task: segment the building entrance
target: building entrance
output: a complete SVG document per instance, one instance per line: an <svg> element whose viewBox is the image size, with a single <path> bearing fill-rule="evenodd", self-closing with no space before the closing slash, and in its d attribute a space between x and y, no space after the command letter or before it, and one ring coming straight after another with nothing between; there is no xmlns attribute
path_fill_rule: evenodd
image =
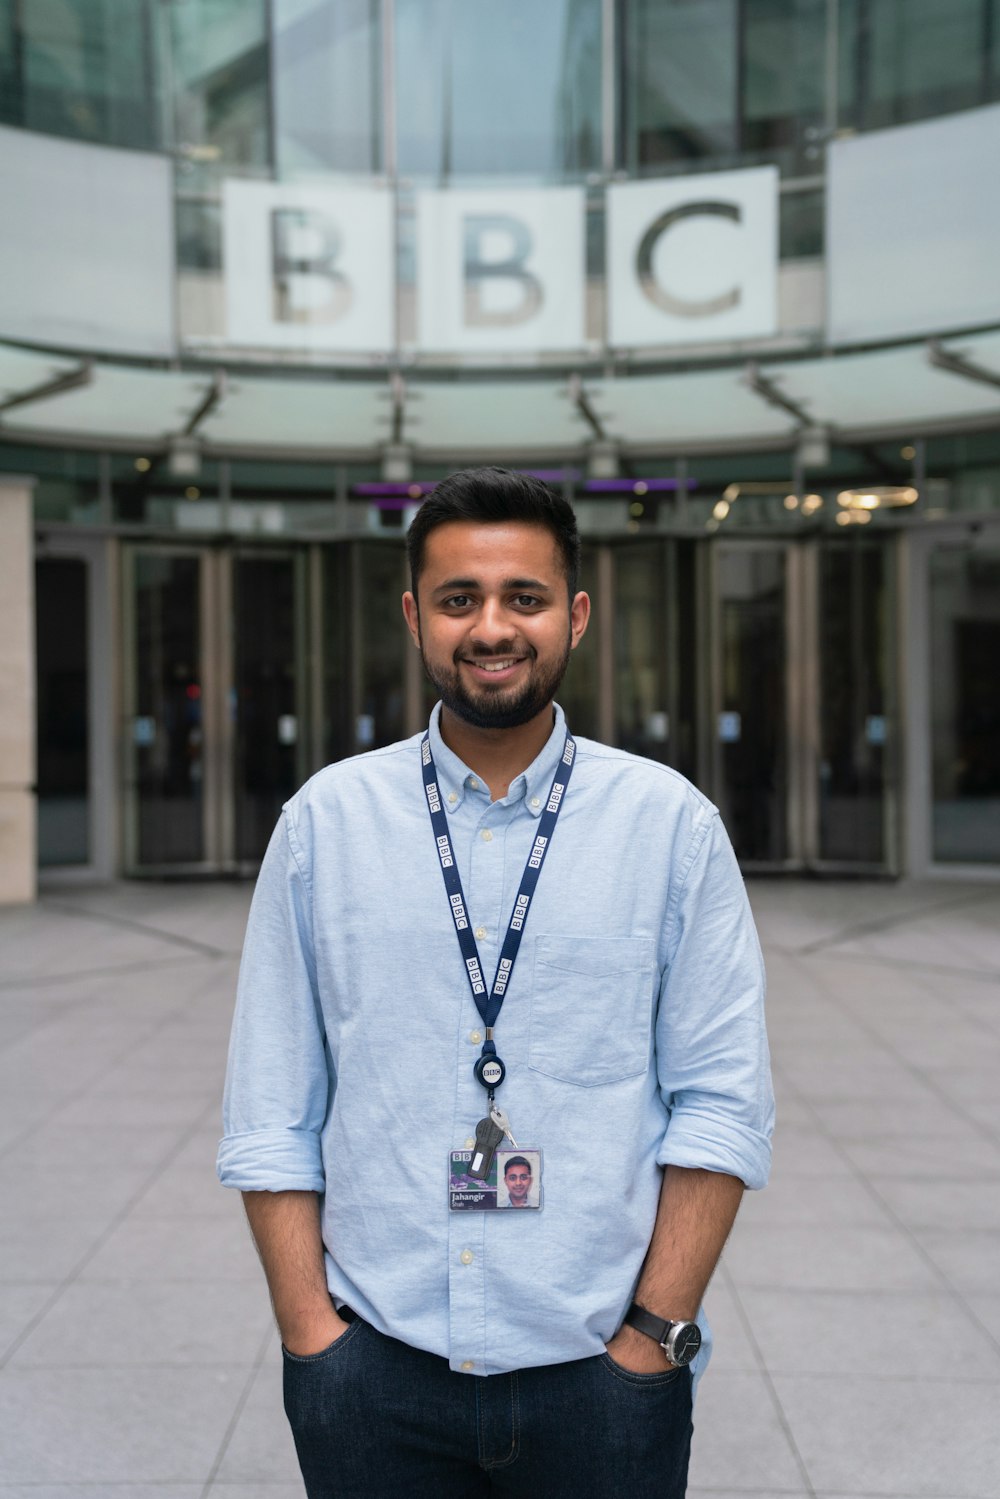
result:
<svg viewBox="0 0 1000 1499"><path fill-rule="evenodd" d="M718 804L744 868L813 868L847 872L891 871L895 866L896 781L892 770L898 736L892 664L890 660L891 550L854 536L820 543L717 542L710 552L707 695L703 723L702 783Z"/></svg>
<svg viewBox="0 0 1000 1499"><path fill-rule="evenodd" d="M305 551L133 546L124 555L126 755L125 860L127 872L251 869L260 861L283 801L295 791L310 769L307 719L305 575Z"/></svg>

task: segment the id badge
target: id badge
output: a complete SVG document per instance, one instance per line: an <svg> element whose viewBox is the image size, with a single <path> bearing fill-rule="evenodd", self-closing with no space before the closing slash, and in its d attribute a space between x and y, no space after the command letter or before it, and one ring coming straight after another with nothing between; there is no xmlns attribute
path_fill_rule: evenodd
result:
<svg viewBox="0 0 1000 1499"><path fill-rule="evenodd" d="M486 1174L482 1178L468 1175L475 1154L471 1149L451 1151L450 1156L449 1203L450 1211L539 1210L542 1205L542 1151L538 1148L511 1149L497 1150Z"/></svg>

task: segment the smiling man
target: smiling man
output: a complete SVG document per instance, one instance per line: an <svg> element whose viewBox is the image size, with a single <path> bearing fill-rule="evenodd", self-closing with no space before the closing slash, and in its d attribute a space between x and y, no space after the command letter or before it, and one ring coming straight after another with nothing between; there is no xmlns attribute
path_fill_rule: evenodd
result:
<svg viewBox="0 0 1000 1499"><path fill-rule="evenodd" d="M740 875L716 810L673 770L573 735L553 698L589 620L589 598L578 590L579 540L572 508L532 478L492 468L452 474L421 507L407 535L412 587L402 598L406 624L440 698L424 734L322 770L287 804L261 868L245 944L228 1071L219 1176L242 1191L284 1344L285 1402L309 1498L510 1494L532 1499L620 1495L679 1499L686 1491L693 1385L709 1354L701 1301L745 1190L766 1183L772 1115L760 954ZM510 1207L539 1205L532 1213L496 1212L499 1150Z"/></svg>

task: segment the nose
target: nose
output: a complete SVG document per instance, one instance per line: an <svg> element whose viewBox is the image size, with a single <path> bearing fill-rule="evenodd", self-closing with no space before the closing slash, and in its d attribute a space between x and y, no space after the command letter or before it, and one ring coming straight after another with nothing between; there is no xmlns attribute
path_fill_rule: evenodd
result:
<svg viewBox="0 0 1000 1499"><path fill-rule="evenodd" d="M510 616L502 600L497 598L487 597L484 601L474 625L472 637L477 643L495 651L501 648L507 648L512 642L516 633Z"/></svg>

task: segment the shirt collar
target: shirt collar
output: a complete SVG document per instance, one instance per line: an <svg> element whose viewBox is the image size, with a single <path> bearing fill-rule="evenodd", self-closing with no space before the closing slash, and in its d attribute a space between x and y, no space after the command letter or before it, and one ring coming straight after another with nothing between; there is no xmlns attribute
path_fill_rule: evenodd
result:
<svg viewBox="0 0 1000 1499"><path fill-rule="evenodd" d="M554 702L554 722L552 732L536 758L511 784L503 801L510 804L523 800L528 811L537 818L544 809L551 783L562 754L567 730L564 711ZM462 803L467 792L474 794L480 787L487 796L487 789L475 773L445 744L440 731L441 702L431 712L428 735L437 773L437 779L443 805L447 811L454 812Z"/></svg>

